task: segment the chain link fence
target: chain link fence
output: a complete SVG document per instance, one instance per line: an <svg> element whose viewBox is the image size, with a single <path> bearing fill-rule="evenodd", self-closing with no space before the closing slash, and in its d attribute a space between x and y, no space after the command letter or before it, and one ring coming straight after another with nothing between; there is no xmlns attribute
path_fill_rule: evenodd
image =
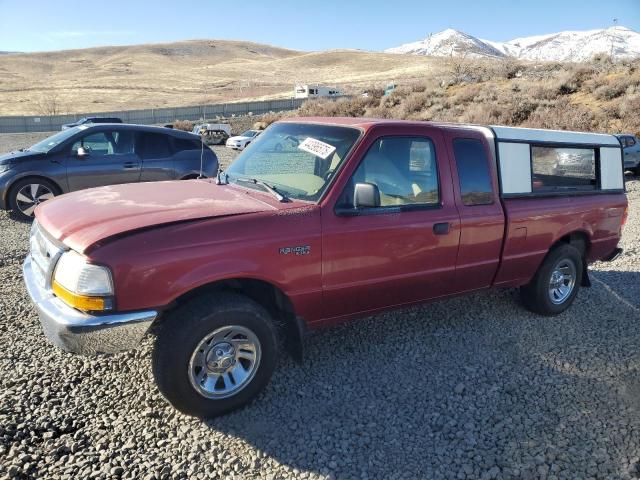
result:
<svg viewBox="0 0 640 480"><path fill-rule="evenodd" d="M45 132L60 130L63 124L74 122L83 117L94 116L117 117L122 119L124 123L143 124L166 124L178 120L189 120L226 118L236 116L252 114L257 115L272 112L294 110L300 107L307 99L284 99L280 100L274 100L218 104L184 107L147 109L86 113L69 115L41 116L12 116L0 117L0 133Z"/></svg>

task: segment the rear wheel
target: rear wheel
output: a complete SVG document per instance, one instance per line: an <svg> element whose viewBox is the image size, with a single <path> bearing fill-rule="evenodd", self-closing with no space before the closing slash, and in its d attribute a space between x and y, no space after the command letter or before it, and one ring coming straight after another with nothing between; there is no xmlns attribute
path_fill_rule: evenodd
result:
<svg viewBox="0 0 640 480"><path fill-rule="evenodd" d="M526 308L536 313L549 316L556 315L567 309L573 302L578 292L582 277L583 265L582 253L571 245L562 243L551 250L530 283L521 288L521 297Z"/></svg>
<svg viewBox="0 0 640 480"><path fill-rule="evenodd" d="M159 328L153 355L153 373L160 392L174 407L184 413L204 418L217 416L238 408L249 402L266 386L275 368L278 352L275 327L267 311L249 298L233 293L221 293L217 295L198 297L170 312Z"/></svg>
<svg viewBox="0 0 640 480"><path fill-rule="evenodd" d="M41 203L54 197L58 192L57 188L50 182L44 179L36 178L28 178L17 181L11 188L8 199L10 208L14 211L19 218L27 220L32 218L35 208Z"/></svg>

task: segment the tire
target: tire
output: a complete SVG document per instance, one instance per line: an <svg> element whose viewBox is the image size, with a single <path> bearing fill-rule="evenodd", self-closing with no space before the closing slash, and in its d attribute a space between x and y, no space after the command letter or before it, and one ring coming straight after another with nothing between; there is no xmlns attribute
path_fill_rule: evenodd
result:
<svg viewBox="0 0 640 480"><path fill-rule="evenodd" d="M633 171L634 175L640 177L640 165L638 165Z"/></svg>
<svg viewBox="0 0 640 480"><path fill-rule="evenodd" d="M269 381L274 370L278 355L277 331L271 317L263 307L247 297L232 293L222 292L195 298L169 313L159 327L152 357L152 370L158 389L168 402L183 413L202 418L212 418L242 407L256 397ZM233 340L237 350L230 346ZM255 345L253 349L247 348L249 344ZM249 356L254 359L252 368ZM230 329L230 335L225 329Z"/></svg>
<svg viewBox="0 0 640 480"><path fill-rule="evenodd" d="M9 206L19 220L31 220L36 206L44 201L52 198L60 193L56 185L46 179L40 178L24 178L16 182L11 188L8 195L8 200Z"/></svg>
<svg viewBox="0 0 640 480"><path fill-rule="evenodd" d="M583 266L583 259L581 251L568 244L562 244L555 247L550 251L530 283L520 288L522 302L528 310L542 315L551 316L558 315L567 309L573 302L578 292L582 278ZM555 273L556 284L557 288L552 287L552 277ZM560 278L559 274L565 274L564 278ZM572 279L568 279L567 275L571 275Z"/></svg>

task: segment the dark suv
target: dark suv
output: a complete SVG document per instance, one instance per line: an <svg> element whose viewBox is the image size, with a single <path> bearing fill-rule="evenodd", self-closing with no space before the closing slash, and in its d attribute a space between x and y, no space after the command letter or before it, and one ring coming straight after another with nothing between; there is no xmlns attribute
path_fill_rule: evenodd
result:
<svg viewBox="0 0 640 480"><path fill-rule="evenodd" d="M84 117L74 122L62 125L62 130L70 128L81 125L91 124L95 124L102 123L100 124L111 123L123 123L121 119L116 117Z"/></svg>
<svg viewBox="0 0 640 480"><path fill-rule="evenodd" d="M11 209L23 218L31 217L36 205L59 194L91 187L127 183L197 178L200 174L201 164L203 176L212 177L218 172L218 159L211 149L203 145L200 137L187 132L157 127L120 124L101 124L97 125L83 125L62 131L28 148L0 156L0 209Z"/></svg>

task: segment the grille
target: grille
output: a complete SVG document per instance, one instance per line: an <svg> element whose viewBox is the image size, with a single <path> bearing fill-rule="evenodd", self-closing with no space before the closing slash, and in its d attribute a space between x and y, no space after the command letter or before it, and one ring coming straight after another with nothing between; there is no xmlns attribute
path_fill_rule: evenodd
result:
<svg viewBox="0 0 640 480"><path fill-rule="evenodd" d="M49 288L52 274L55 263L62 252L62 249L49 239L35 220L31 230L30 241L30 254L32 262L33 272L39 285L43 288Z"/></svg>

